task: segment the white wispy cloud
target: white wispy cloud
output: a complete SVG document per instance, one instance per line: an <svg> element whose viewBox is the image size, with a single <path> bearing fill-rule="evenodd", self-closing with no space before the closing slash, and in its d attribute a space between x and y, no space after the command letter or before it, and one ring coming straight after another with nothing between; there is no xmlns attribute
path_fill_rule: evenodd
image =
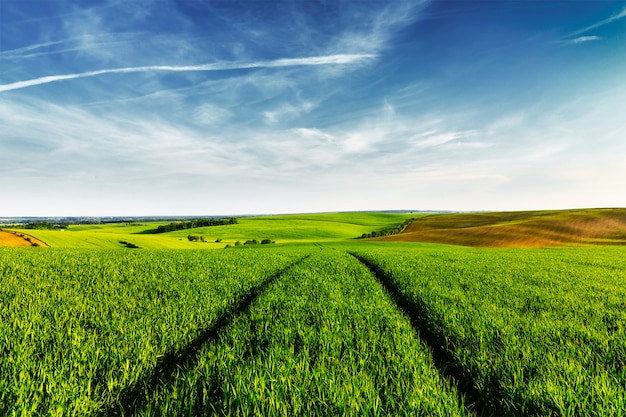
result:
<svg viewBox="0 0 626 417"><path fill-rule="evenodd" d="M472 131L458 132L449 132L441 133L437 132L433 134L427 133L425 138L419 140L414 144L418 147L426 148L440 146L462 138L474 136L476 135L476 131Z"/></svg>
<svg viewBox="0 0 626 417"><path fill-rule="evenodd" d="M3 151L0 157L0 173L37 167L31 172L58 180L88 173L118 181L123 177L129 181L186 174L192 175L216 173L227 167L237 169L232 162L241 156L238 151L218 138L210 137L200 129L195 129L164 119L137 115L132 118L125 117L124 112L104 115L76 107L60 106L37 100L20 103L0 101L0 123L6 128L1 142ZM29 162L24 164L24 154L29 154Z"/></svg>
<svg viewBox="0 0 626 417"><path fill-rule="evenodd" d="M595 36L581 36L571 39L561 40L554 43L561 45L576 45L585 43L590 42L602 40L602 38L594 35Z"/></svg>
<svg viewBox="0 0 626 417"><path fill-rule="evenodd" d="M228 110L216 105L209 103L204 103L195 108L191 114L191 118L195 124L203 126L209 126L222 123L228 120L232 117L232 113Z"/></svg>
<svg viewBox="0 0 626 417"><path fill-rule="evenodd" d="M266 68L272 68L300 66L339 65L362 62L375 57L373 54L338 54L333 55L297 58L288 58L265 61L247 62L227 62L199 65L177 66L146 66L106 69L71 74L47 76L29 80L21 81L0 85L0 92L15 90L43 84L74 79L92 77L106 74L125 73L160 72L183 72L206 71L219 71L243 69Z"/></svg>
<svg viewBox="0 0 626 417"><path fill-rule="evenodd" d="M295 128L290 131L305 139L312 140L318 140L322 142L332 142L336 139L332 135L319 129L315 128Z"/></svg>
<svg viewBox="0 0 626 417"><path fill-rule="evenodd" d="M104 49L115 49L119 51L120 45L133 41L137 34L129 32L124 32L115 34L103 33L88 34L71 38L62 39L34 44L23 47L0 52L0 59L15 61L72 52L89 52L100 51L101 54Z"/></svg>
<svg viewBox="0 0 626 417"><path fill-rule="evenodd" d="M608 18L595 23L579 30L571 34L570 37L575 37L582 34L598 28L614 22L621 19L626 18L626 7L619 12Z"/></svg>
<svg viewBox="0 0 626 417"><path fill-rule="evenodd" d="M566 45L575 45L595 41L601 40L602 38L596 35L583 35L586 33L602 27L622 19L626 18L626 6L620 12L616 13L610 17L597 22L571 33L563 39L556 42L557 44Z"/></svg>
<svg viewBox="0 0 626 417"><path fill-rule="evenodd" d="M267 123L274 124L284 120L288 120L310 112L316 107L316 104L310 101L297 100L299 101L295 104L287 103L283 103L276 107L266 111L263 114Z"/></svg>
<svg viewBox="0 0 626 417"><path fill-rule="evenodd" d="M569 43L573 44L577 44L587 42L599 40L602 39L598 36L580 36L582 37L578 37L569 41Z"/></svg>
<svg viewBox="0 0 626 417"><path fill-rule="evenodd" d="M430 3L430 0L415 0L417 1L397 2L390 2L380 11L371 17L371 24L364 30L346 30L341 33L335 45L336 50L369 51L367 52L377 53L389 46L390 41L396 30L418 19L420 14L417 12Z"/></svg>
<svg viewBox="0 0 626 417"><path fill-rule="evenodd" d="M25 47L2 51L0 53L0 58L7 58L14 59L32 57L45 53L41 50L47 49L53 46L61 45L66 44L69 40L60 40L58 41L45 42L31 45Z"/></svg>

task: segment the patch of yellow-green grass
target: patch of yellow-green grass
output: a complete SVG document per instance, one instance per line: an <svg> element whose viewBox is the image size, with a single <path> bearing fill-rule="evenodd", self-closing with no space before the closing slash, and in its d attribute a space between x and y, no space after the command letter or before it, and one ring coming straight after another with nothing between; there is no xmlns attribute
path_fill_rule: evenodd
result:
<svg viewBox="0 0 626 417"><path fill-rule="evenodd" d="M401 224L408 218L419 217L419 214L402 214L369 212L361 213L330 213L266 216L239 218L237 224L188 229L165 233L153 233L159 226L170 222L155 222L71 225L65 230L33 230L31 234L53 247L90 248L121 248L125 246L119 242L127 242L145 249L162 248L198 249L203 248L209 249L223 248L227 245L233 246L238 242L242 244L249 240L261 241L267 239L280 243L293 243L330 242L355 239L363 234ZM188 240L188 235L196 235L205 241L192 242Z"/></svg>
<svg viewBox="0 0 626 417"><path fill-rule="evenodd" d="M71 231L71 228L64 231L50 230L35 230L29 231L32 235L36 237L52 247L79 248L123 248L126 246L120 242L131 243L141 248L152 249L162 248L183 249L187 248L192 249L196 249L201 247L185 239L181 239L177 237L148 234L116 233L112 231L105 232L90 230L81 230Z"/></svg>
<svg viewBox="0 0 626 417"><path fill-rule="evenodd" d="M207 241L222 239L222 243L233 244L237 241L243 242L254 239L258 241L268 239L281 243L304 242L321 242L336 241L359 238L362 234L403 223L406 218L417 217L413 215L378 213L330 213L328 214L290 215L253 217L239 219L238 224L199 228L166 233L172 236L185 237L190 233L205 237Z"/></svg>
<svg viewBox="0 0 626 417"><path fill-rule="evenodd" d="M126 234L149 233L161 225L169 224L169 222L144 222L140 223L115 223L93 224L86 224L72 225L66 230L74 232L83 232L88 231L96 233L121 233Z"/></svg>
<svg viewBox="0 0 626 417"><path fill-rule="evenodd" d="M207 227L167 233L172 236L186 237L190 233L205 237L206 240L222 239L223 242L229 242L268 239L284 242L301 241L320 241L347 239L359 236L365 230L363 226L341 223L331 223L312 220L298 220L282 221L259 219L241 219L237 225L231 225Z"/></svg>
<svg viewBox="0 0 626 417"><path fill-rule="evenodd" d="M99 239L84 235L84 234L79 235L71 232L58 230L29 230L30 234L44 242L51 247L89 248L108 247L110 248L115 246L106 244L103 246Z"/></svg>

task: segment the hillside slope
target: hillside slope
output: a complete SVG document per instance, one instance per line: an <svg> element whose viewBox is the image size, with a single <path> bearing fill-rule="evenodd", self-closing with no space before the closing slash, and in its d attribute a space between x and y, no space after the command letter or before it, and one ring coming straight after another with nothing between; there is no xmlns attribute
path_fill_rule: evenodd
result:
<svg viewBox="0 0 626 417"><path fill-rule="evenodd" d="M382 241L425 242L480 247L539 247L585 245L626 245L626 208L615 209L590 209L543 211L444 214L429 215L418 219L412 223L400 234L376 239Z"/></svg>
<svg viewBox="0 0 626 417"><path fill-rule="evenodd" d="M405 219L417 216L412 214L369 212L342 212L334 213L294 214L267 216L255 216L240 218L237 224L193 228L163 233L153 233L159 225L168 224L163 222L150 222L71 225L63 231L59 230L31 230L13 229L17 233L27 233L32 237L38 239L42 246L73 248L126 248L126 243L131 243L143 249L169 248L174 249L219 249L248 241L269 239L280 244L291 243L333 242L351 240L374 230L380 230L402 224ZM192 234L204 238L204 241L192 242L187 237ZM0 247L4 242L0 240Z"/></svg>

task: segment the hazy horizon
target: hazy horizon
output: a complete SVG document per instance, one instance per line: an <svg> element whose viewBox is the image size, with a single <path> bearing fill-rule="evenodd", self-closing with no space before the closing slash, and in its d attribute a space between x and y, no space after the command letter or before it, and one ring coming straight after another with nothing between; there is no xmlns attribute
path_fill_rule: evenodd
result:
<svg viewBox="0 0 626 417"><path fill-rule="evenodd" d="M389 210L498 211L612 207L626 207L622 181L626 176L626 117L626 1L383 1L329 2L281 1L214 2L155 0L42 1L0 1L0 217L127 217L271 214Z"/></svg>

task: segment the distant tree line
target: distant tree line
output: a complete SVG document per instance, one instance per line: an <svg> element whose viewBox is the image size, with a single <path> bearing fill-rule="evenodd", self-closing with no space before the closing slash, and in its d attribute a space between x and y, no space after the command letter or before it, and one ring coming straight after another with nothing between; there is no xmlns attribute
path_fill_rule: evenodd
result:
<svg viewBox="0 0 626 417"><path fill-rule="evenodd" d="M233 217L229 218L217 219L201 219L184 222L175 222L165 225L158 226L154 233L164 233L174 231L203 227L236 224L238 223L237 219Z"/></svg>
<svg viewBox="0 0 626 417"><path fill-rule="evenodd" d="M25 229L44 230L50 230L67 229L70 225L67 223L61 223L39 222L30 222L23 226Z"/></svg>
<svg viewBox="0 0 626 417"><path fill-rule="evenodd" d="M406 219L403 224L396 225L395 227L381 230L377 231L373 231L369 233L363 233L361 238L373 238L393 235L401 233L407 226L415 220L414 217L410 219Z"/></svg>
<svg viewBox="0 0 626 417"><path fill-rule="evenodd" d="M43 222L31 222L24 224L9 224L1 226L6 229L17 228L21 229L42 230L55 230L66 229L69 227L69 223L65 223L63 222L59 223Z"/></svg>

